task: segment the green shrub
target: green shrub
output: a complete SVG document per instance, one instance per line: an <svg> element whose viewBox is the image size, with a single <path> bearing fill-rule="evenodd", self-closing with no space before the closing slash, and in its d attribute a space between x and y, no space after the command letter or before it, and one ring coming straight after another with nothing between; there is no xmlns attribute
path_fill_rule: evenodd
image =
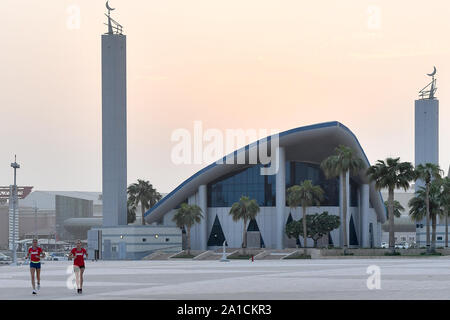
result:
<svg viewBox="0 0 450 320"><path fill-rule="evenodd" d="M304 254L300 254L298 255L292 255L285 258L283 259L311 259L311 255L307 255L305 256Z"/></svg>
<svg viewBox="0 0 450 320"><path fill-rule="evenodd" d="M421 255L424 256L422 255L436 256L440 256L443 254L439 252L428 252L430 253L426 252L423 252L419 254Z"/></svg>
<svg viewBox="0 0 450 320"><path fill-rule="evenodd" d="M384 255L387 256L400 256L401 254L400 252L396 251L392 252L385 252Z"/></svg>

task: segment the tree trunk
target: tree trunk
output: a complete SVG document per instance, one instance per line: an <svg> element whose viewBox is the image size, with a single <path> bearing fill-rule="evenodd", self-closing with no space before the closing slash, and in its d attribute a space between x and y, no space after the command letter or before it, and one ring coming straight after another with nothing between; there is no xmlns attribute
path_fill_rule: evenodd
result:
<svg viewBox="0 0 450 320"><path fill-rule="evenodd" d="M306 257L307 253L307 234L306 213L306 207L304 206L302 206L303 212L303 231L304 249L304 254Z"/></svg>
<svg viewBox="0 0 450 320"><path fill-rule="evenodd" d="M318 240L319 239L313 239L314 241L314 248L317 248Z"/></svg>
<svg viewBox="0 0 450 320"><path fill-rule="evenodd" d="M396 252L395 251L395 242L394 221L394 189L391 187L389 187L388 202L388 209L389 229L389 251L392 253Z"/></svg>
<svg viewBox="0 0 450 320"><path fill-rule="evenodd" d="M244 219L244 223L243 236L242 249L243 247L243 255L246 255L247 239L247 232L246 227L247 223L247 219Z"/></svg>
<svg viewBox="0 0 450 320"><path fill-rule="evenodd" d="M426 246L428 254L430 251L431 253L430 242L430 220L429 201L429 185L427 182L426 187L426 200L425 198L426 206Z"/></svg>
<svg viewBox="0 0 450 320"><path fill-rule="evenodd" d="M342 226L343 238L344 238L343 243L344 253L348 252L347 251L348 246L347 227L347 190L346 177L347 173L345 173L341 176L343 183L342 182L343 188L343 222Z"/></svg>
<svg viewBox="0 0 450 320"><path fill-rule="evenodd" d="M445 213L445 247L448 248L448 220L449 210L447 209Z"/></svg>
<svg viewBox="0 0 450 320"><path fill-rule="evenodd" d="M190 226L187 226L187 255L190 255L191 245L190 232L190 228L191 230Z"/></svg>
<svg viewBox="0 0 450 320"><path fill-rule="evenodd" d="M142 225L145 225L145 220L144 216L145 212L145 206L143 201L141 201L141 210L142 216L141 221L142 219Z"/></svg>
<svg viewBox="0 0 450 320"><path fill-rule="evenodd" d="M432 223L432 233L431 248L431 252L435 252L436 246L436 233L437 215L435 214L431 217Z"/></svg>

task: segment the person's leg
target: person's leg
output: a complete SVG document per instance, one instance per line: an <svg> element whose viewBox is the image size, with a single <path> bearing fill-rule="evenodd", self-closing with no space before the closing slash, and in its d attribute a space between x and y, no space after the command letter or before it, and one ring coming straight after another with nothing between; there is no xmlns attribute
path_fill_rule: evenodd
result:
<svg viewBox="0 0 450 320"><path fill-rule="evenodd" d="M35 274L36 268L34 268L30 267L30 271L31 277L32 287L34 291L35 289Z"/></svg>
<svg viewBox="0 0 450 320"><path fill-rule="evenodd" d="M80 268L80 289L82 289L83 285L83 276L85 268Z"/></svg>
<svg viewBox="0 0 450 320"><path fill-rule="evenodd" d="M80 289L80 268L78 266L74 266L74 269L76 281L77 289Z"/></svg>
<svg viewBox="0 0 450 320"><path fill-rule="evenodd" d="M36 268L36 273L37 283L38 291L40 288L40 273L41 269L40 268Z"/></svg>

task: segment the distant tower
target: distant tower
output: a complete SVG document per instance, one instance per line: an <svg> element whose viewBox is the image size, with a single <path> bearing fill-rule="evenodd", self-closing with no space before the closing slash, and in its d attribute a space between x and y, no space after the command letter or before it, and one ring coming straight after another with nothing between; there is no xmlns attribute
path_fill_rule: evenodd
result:
<svg viewBox="0 0 450 320"><path fill-rule="evenodd" d="M436 72L436 68L434 66L434 71L430 74L428 76L432 77L432 81L424 88L419 93L419 99L415 101L415 165L427 163L439 164L439 100L434 96L437 89L435 76ZM415 188L416 190L424 184L421 181L417 181Z"/></svg>
<svg viewBox="0 0 450 320"><path fill-rule="evenodd" d="M102 35L102 189L103 211L103 226L114 226L127 225L127 154L126 121L126 106L127 102L126 91L126 36L122 34L122 26L117 22L111 18L110 13L113 10L106 1L106 6L108 11L107 20L108 32Z"/></svg>

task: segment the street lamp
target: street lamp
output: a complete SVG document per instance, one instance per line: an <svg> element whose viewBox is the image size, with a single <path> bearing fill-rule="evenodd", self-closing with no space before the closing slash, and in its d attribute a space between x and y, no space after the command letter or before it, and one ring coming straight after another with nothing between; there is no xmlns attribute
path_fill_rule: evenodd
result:
<svg viewBox="0 0 450 320"><path fill-rule="evenodd" d="M16 169L20 168L20 166L16 161L16 154L15 156L15 162L10 164L12 165L11 166L14 170L14 180L12 200L13 201L12 205L13 209L13 235L12 239L13 245L13 261L12 265L17 265L17 261L16 242L16 215L17 195L16 172Z"/></svg>

